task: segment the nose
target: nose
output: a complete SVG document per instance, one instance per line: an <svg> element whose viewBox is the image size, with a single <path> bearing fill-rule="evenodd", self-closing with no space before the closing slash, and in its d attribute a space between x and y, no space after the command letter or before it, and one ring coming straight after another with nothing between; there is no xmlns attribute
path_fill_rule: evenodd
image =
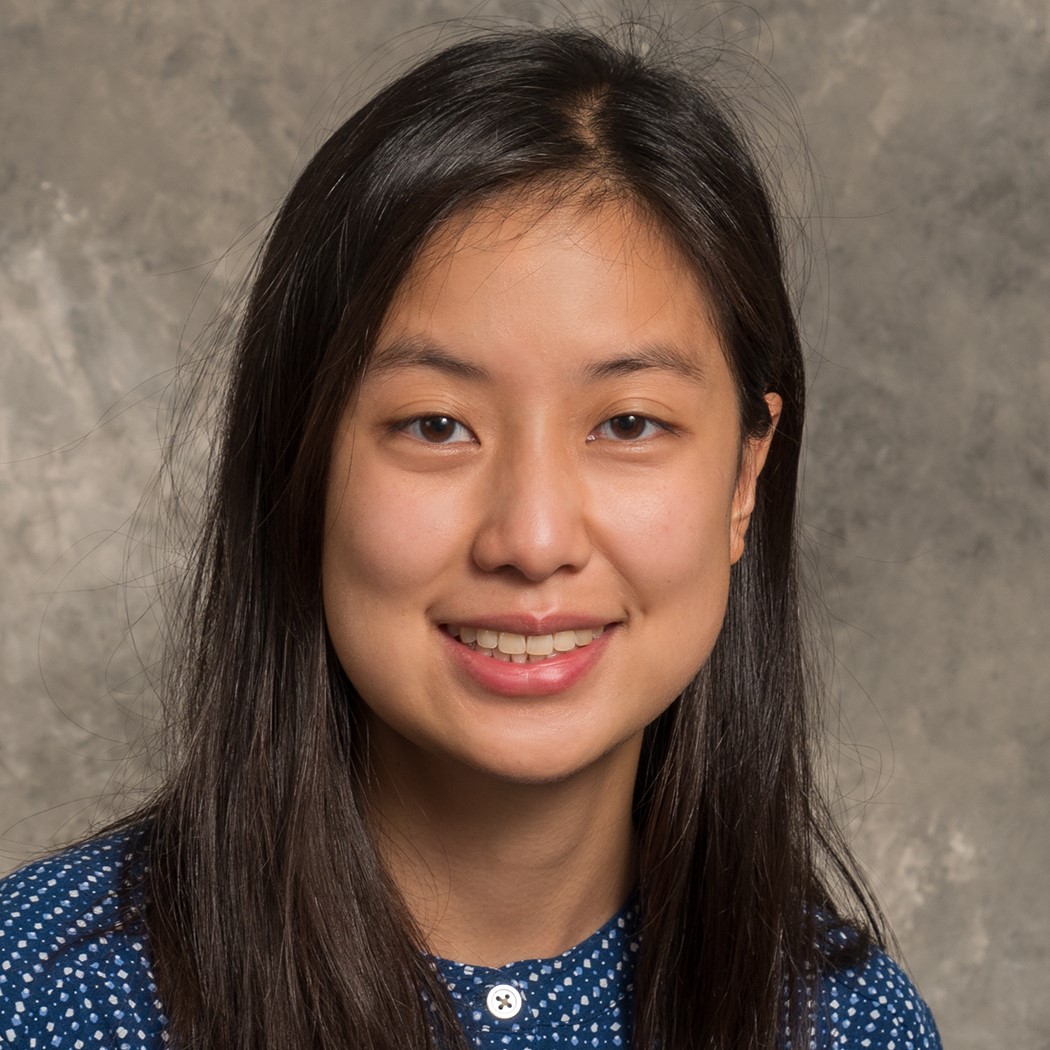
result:
<svg viewBox="0 0 1050 1050"><path fill-rule="evenodd" d="M513 571L532 582L539 582L562 570L580 570L590 558L592 547L585 516L586 493L578 467L569 455L553 455L548 445L546 450L531 449L495 458L487 474L482 503L484 509L475 535L472 552L475 564L486 572Z"/></svg>

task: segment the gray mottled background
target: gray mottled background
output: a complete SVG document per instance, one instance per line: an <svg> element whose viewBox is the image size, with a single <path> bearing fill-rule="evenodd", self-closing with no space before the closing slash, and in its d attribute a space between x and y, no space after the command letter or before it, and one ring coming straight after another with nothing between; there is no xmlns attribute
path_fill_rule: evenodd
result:
<svg viewBox="0 0 1050 1050"><path fill-rule="evenodd" d="M1050 63L1047 0L755 0L754 8L665 6L686 33L706 24L771 65L797 98L822 179L813 228L819 255L804 308L812 351L812 416L806 465L804 518L834 635L832 755L842 797L841 812L900 937L906 961L933 1006L953 1050L1050 1048L1048 836L1048 514ZM0 871L133 801L140 763L118 776L127 747L153 715L142 667L153 659L149 579L142 579L134 509L156 468L164 417L162 393L179 347L199 336L296 171L360 88L436 39L433 23L479 10L464 0L178 2L0 0ZM594 0L588 6L490 3L480 12L546 22L568 11L616 15L621 8Z"/></svg>

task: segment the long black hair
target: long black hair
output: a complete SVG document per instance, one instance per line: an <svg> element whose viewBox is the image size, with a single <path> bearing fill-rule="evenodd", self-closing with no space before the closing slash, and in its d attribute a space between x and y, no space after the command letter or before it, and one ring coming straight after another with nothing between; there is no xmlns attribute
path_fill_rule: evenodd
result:
<svg viewBox="0 0 1050 1050"><path fill-rule="evenodd" d="M321 605L321 568L326 474L335 427L367 363L385 312L421 248L444 223L506 193L583 194L630 202L677 245L711 299L736 384L742 435L765 434L770 422L764 394L776 391L784 404L758 488L745 554L732 569L727 617L713 652L690 686L646 732L635 797L643 925L634 1024L635 1047L773 1049L786 1031L804 1033L819 969L865 951L876 919L814 786L796 567L796 482L805 397L802 356L771 199L732 109L700 76L583 30L525 30L483 34L448 47L396 79L333 133L298 178L263 246L237 338L204 525L166 687L183 712L171 778L147 811L144 911L160 991L176 1046L188 1048L451 1048L463 1044L447 995L377 854L361 799L360 700L331 651ZM820 928L836 919L831 886L844 886L863 917L855 936L833 949Z"/></svg>

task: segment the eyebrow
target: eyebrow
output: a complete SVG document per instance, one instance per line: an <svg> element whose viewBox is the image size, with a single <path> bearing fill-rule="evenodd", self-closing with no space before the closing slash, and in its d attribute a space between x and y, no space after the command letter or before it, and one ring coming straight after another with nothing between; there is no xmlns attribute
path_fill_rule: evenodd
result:
<svg viewBox="0 0 1050 1050"><path fill-rule="evenodd" d="M487 379L489 375L486 369L463 360L446 351L439 346L420 338L410 338L393 343L377 352L366 370L374 375L415 367L432 368L460 378L475 380Z"/></svg>
<svg viewBox="0 0 1050 1050"><path fill-rule="evenodd" d="M583 372L588 379L599 379L627 375L648 370L668 371L681 376L689 381L703 384L706 380L706 371L695 355L669 344L647 344L622 355L592 363Z"/></svg>
<svg viewBox="0 0 1050 1050"><path fill-rule="evenodd" d="M663 344L648 344L609 358L590 363L582 370L582 378L587 381L594 381L651 370L668 371L695 383L705 383L707 376L706 371L695 355L673 345ZM426 339L412 337L397 341L379 350L367 368L374 376L415 367L431 368L459 378L476 381L489 379L489 373L486 369L462 359Z"/></svg>

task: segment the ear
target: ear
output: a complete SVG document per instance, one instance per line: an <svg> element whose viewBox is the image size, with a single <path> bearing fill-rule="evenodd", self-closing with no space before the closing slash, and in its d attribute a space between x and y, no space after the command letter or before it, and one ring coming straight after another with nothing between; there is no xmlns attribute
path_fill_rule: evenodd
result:
<svg viewBox="0 0 1050 1050"><path fill-rule="evenodd" d="M782 411L782 399L777 393L766 393L765 400L770 416L771 425L763 436L749 438L745 441L741 456L741 461L732 503L730 531L730 560L734 565L743 554L746 534L754 508L757 481L765 462Z"/></svg>

